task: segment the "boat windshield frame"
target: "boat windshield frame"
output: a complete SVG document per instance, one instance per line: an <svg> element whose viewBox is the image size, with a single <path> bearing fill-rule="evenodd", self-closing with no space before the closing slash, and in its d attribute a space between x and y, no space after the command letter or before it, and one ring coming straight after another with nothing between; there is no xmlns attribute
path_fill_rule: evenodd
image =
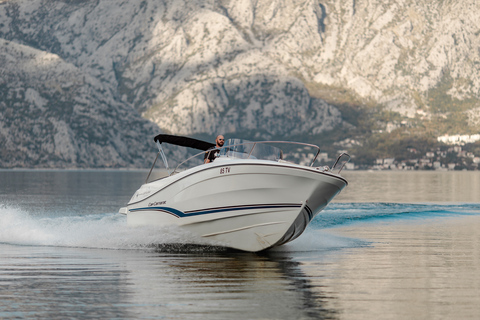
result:
<svg viewBox="0 0 480 320"><path fill-rule="evenodd" d="M230 139L225 142L225 144L220 150L220 157L225 157L237 159L252 159L276 161L283 160L283 150L271 144L283 144L296 145L304 147L310 147L314 149L315 155L309 166L312 167L320 153L320 147L316 145L306 143L286 141L251 141L240 139ZM252 145L250 150L244 147ZM234 143L228 143L232 141Z"/></svg>
<svg viewBox="0 0 480 320"><path fill-rule="evenodd" d="M273 144L284 144L295 145L303 147L309 147L314 149L310 153L315 154L309 166L312 168L320 153L320 147L316 145L307 143L286 141L252 141L240 139L228 139L223 147L219 148L220 152L219 158L224 157L234 159L247 159L266 160L276 162L283 160L283 151L279 148L272 145ZM169 171L167 176L171 176L180 172L179 168L183 166L186 163L198 157L202 156L201 160L203 164L203 158L207 151L203 151L192 156L181 162L171 171ZM154 167L158 157L158 153L156 158L145 181L147 183ZM232 140L236 143L231 143Z"/></svg>

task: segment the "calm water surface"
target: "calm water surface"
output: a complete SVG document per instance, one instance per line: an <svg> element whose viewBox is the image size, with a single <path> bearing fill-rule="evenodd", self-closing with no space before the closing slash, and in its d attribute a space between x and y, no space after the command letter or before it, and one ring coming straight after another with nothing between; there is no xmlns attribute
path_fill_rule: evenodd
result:
<svg viewBox="0 0 480 320"><path fill-rule="evenodd" d="M480 172L343 172L351 184L309 227L301 237L288 245L262 253L244 253L201 245L186 245L205 241L175 228L128 228L123 217L115 212L126 203L145 177L145 171L0 171L0 319L330 319L477 319L480 312L480 226Z"/></svg>

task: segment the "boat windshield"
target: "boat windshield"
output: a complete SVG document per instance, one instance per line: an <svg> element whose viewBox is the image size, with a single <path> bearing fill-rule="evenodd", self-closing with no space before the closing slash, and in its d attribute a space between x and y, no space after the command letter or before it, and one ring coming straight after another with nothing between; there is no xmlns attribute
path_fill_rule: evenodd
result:
<svg viewBox="0 0 480 320"><path fill-rule="evenodd" d="M220 151L220 157L225 157L243 159L256 159L277 161L281 159L283 154L282 150L276 147L266 144L262 142L254 142L246 140L240 139L228 139L225 143L223 147Z"/></svg>
<svg viewBox="0 0 480 320"><path fill-rule="evenodd" d="M241 159L250 159L265 160L281 162L287 162L312 167L317 160L320 153L320 148L316 145L304 143L283 141L251 141L240 139L228 139L220 150L218 158ZM165 166L159 170L155 167L156 159L145 182L148 182L178 173L192 167L204 164L205 150L192 156L181 162L172 170L169 169L163 155ZM335 167L339 173L347 161L346 156L337 160ZM325 159L326 153L319 161L319 165L325 160L332 160L330 159ZM162 148L159 148L160 152L158 153L157 158L161 155ZM327 166L323 170L330 170ZM281 146L281 149L276 146Z"/></svg>

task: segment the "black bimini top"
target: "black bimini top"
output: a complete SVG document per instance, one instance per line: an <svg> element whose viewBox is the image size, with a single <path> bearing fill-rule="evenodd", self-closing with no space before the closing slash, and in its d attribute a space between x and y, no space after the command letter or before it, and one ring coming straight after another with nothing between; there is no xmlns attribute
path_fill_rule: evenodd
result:
<svg viewBox="0 0 480 320"><path fill-rule="evenodd" d="M155 142L163 143L163 142L175 145L192 148L201 150L205 151L211 148L216 146L215 144L187 137L172 135L162 134L157 135L153 138Z"/></svg>

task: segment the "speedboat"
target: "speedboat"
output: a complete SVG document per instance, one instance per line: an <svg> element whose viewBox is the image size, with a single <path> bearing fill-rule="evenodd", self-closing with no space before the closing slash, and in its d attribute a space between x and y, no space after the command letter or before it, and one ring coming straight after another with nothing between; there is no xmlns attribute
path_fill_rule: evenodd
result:
<svg viewBox="0 0 480 320"><path fill-rule="evenodd" d="M340 174L341 170L351 157L345 153L340 154L332 167L314 166L321 149L313 144L283 141L249 141L238 139L227 140L222 148L218 148L216 159L210 163L204 163L205 153L216 146L211 143L191 138L172 135L161 134L153 137L159 151L145 182L134 194L126 207L119 209L120 213L126 215L128 225L137 226L168 226L175 225L223 246L245 251L255 252L282 245L295 239L301 235L312 220L348 183ZM178 165L172 170L169 166L162 145L164 143L201 150ZM166 173L163 177L156 178L154 167L160 155L163 161Z"/></svg>

